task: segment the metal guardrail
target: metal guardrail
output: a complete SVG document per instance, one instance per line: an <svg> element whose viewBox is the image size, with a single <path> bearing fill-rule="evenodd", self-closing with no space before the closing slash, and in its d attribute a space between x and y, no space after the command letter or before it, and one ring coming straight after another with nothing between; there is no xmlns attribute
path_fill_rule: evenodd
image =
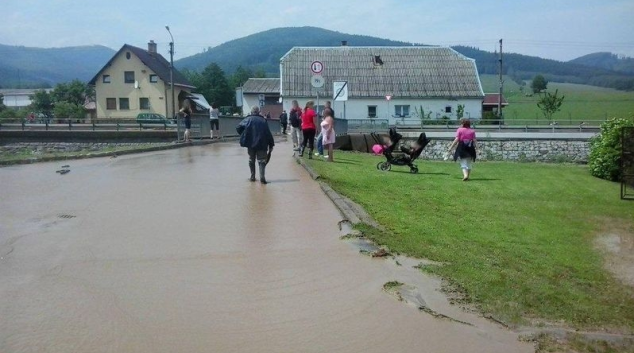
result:
<svg viewBox="0 0 634 353"><path fill-rule="evenodd" d="M14 131L18 130L25 131L113 131L138 130L141 131L145 129L164 130L176 130L176 124L167 122L159 123L141 123L136 121L136 119L121 119L95 120L91 122L76 122L76 120L64 119L55 119L56 123L47 121L41 123L29 122L25 120L17 122L13 120L8 121L0 121L0 130L7 130Z"/></svg>

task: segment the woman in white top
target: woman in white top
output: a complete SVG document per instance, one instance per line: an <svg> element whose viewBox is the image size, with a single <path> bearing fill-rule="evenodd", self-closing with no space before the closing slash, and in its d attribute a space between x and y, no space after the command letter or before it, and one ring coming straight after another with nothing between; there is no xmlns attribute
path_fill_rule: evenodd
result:
<svg viewBox="0 0 634 353"><path fill-rule="evenodd" d="M212 139L216 138L220 139L219 126L219 111L215 103L212 103L211 107L209 111L210 115L211 135Z"/></svg>

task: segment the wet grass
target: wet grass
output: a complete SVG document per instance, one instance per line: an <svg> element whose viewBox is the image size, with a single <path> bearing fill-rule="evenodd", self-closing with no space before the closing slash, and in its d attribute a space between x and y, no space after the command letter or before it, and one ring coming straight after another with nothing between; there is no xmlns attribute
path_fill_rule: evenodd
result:
<svg viewBox="0 0 634 353"><path fill-rule="evenodd" d="M395 167L389 172L379 172L375 166L383 157L337 151L334 164L318 160L308 161L315 171L338 192L361 204L387 231L381 231L368 227L364 230L369 237L392 251L446 263L442 266L425 266L423 270L438 274L465 291L465 296L482 311L511 324L550 323L588 329L599 328L628 332L634 330L634 290L620 283L603 269L603 257L593 249L592 241L597 235L609 232L613 223L634 233L634 203L619 200L619 185L591 177L585 166L528 163L478 162L469 182L463 182L457 164L445 162L419 162L420 174L410 174L407 167Z"/></svg>

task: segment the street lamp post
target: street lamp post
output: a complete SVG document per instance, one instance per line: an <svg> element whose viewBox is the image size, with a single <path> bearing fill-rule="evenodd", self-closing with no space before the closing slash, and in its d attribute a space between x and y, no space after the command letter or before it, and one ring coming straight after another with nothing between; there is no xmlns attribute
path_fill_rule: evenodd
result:
<svg viewBox="0 0 634 353"><path fill-rule="evenodd" d="M169 33L171 38L170 47L170 84L172 99L172 114L171 118L173 119L175 116L175 94L174 90L173 71L174 67L173 63L174 45L174 40L171 32L169 26L166 25L165 27L168 32Z"/></svg>

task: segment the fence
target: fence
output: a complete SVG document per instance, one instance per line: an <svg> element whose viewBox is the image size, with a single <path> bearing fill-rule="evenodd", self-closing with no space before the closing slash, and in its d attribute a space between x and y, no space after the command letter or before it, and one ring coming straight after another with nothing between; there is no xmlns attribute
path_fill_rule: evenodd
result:
<svg viewBox="0 0 634 353"><path fill-rule="evenodd" d="M621 184L621 199L634 200L634 127L624 127L622 132L621 141L622 146L621 157L621 165L620 165L622 177Z"/></svg>

